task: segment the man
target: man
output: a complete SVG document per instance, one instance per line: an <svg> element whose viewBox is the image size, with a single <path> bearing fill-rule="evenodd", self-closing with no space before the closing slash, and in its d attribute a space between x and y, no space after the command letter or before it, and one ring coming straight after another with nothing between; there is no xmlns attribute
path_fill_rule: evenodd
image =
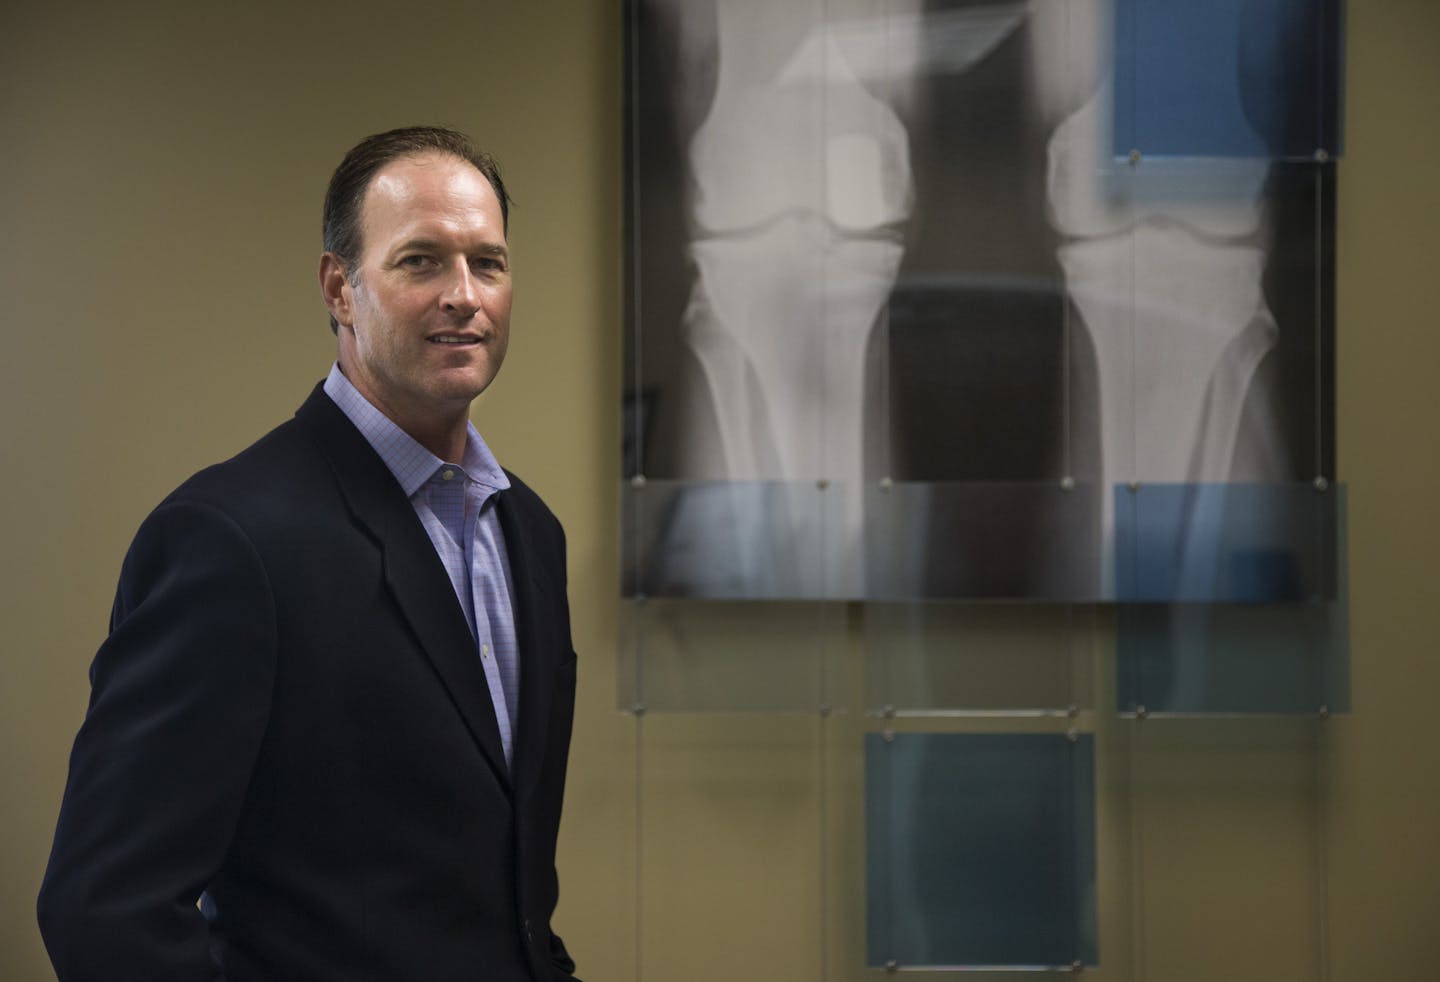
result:
<svg viewBox="0 0 1440 982"><path fill-rule="evenodd" d="M499 467L468 419L469 404L495 377L507 349L511 296L506 193L493 161L450 130L411 127L369 137L345 156L327 191L320 283L338 341L338 363L292 419L231 460L201 472L168 497L144 523L123 565L109 636L92 665L92 701L77 740L39 910L42 932L60 980L266 980L544 982L573 979L573 963L549 925L557 894L554 858L573 709L576 664L569 632L563 530L535 493Z"/></svg>

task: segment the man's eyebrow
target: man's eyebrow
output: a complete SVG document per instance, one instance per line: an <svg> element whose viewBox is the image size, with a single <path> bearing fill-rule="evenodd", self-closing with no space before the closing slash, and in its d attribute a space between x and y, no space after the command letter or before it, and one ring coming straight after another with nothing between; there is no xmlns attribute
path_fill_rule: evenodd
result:
<svg viewBox="0 0 1440 982"><path fill-rule="evenodd" d="M394 248L391 254L397 254L412 250L420 250L431 251L442 250L450 246L435 239L424 237L416 237L404 241ZM501 257L508 257L508 249L504 244L496 243L483 243L473 249L466 251L472 254L491 255Z"/></svg>

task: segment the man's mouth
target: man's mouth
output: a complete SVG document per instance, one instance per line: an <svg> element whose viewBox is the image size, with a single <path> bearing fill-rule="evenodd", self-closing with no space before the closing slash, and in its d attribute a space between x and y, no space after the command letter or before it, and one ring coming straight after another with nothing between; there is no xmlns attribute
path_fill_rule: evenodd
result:
<svg viewBox="0 0 1440 982"><path fill-rule="evenodd" d="M481 343L483 339L477 336L457 335L437 335L427 338L427 341L434 344L455 345L473 345Z"/></svg>

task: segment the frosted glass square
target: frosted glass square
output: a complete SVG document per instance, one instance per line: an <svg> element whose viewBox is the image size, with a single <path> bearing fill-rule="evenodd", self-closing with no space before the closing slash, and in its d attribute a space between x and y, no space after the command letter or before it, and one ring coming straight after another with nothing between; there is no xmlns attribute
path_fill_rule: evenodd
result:
<svg viewBox="0 0 1440 982"><path fill-rule="evenodd" d="M622 593L626 596L726 599L816 599L840 593L844 567L829 550L841 547L837 499L845 489L813 482L651 481L638 484L627 481L622 490Z"/></svg>
<svg viewBox="0 0 1440 982"><path fill-rule="evenodd" d="M868 604L863 608L865 649L867 712L906 715L942 715L958 713L1063 713L1091 705L1090 644L1095 609L1043 604L995 604L940 601L908 604Z"/></svg>
<svg viewBox="0 0 1440 982"><path fill-rule="evenodd" d="M1082 734L1073 743L1065 735L897 733L890 741L874 733L866 735L867 865L867 962L871 967L924 968L996 967L1042 969L1098 964L1096 889L1093 738Z"/></svg>
<svg viewBox="0 0 1440 982"><path fill-rule="evenodd" d="M975 482L913 483L871 488L866 495L866 593L871 600L950 599L1018 599L1081 603L1099 598L1098 505L1094 487L1081 484L1067 487L1059 482Z"/></svg>
<svg viewBox="0 0 1440 982"><path fill-rule="evenodd" d="M1294 489L1298 502L1325 503L1317 508L1325 527L1323 561L1305 576L1244 574L1223 603L1120 603L1117 610L1117 705L1122 712L1217 714L1300 714L1349 711L1348 549L1344 486L1319 495L1312 489ZM1302 580L1314 585L1316 592L1289 602L1239 602L1249 595L1309 592L1293 588ZM1276 561L1261 566L1288 569L1292 563ZM1279 591L1272 579L1287 588Z"/></svg>
<svg viewBox="0 0 1440 982"><path fill-rule="evenodd" d="M814 712L836 700L845 648L845 612L842 604L823 602L767 601L714 601L683 599L647 599L623 604L618 672L620 708L664 712Z"/></svg>

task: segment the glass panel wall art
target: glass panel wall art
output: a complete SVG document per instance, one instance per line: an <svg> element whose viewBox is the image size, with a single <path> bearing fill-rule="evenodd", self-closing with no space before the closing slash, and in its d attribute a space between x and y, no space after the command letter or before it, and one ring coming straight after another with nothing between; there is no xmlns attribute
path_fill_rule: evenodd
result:
<svg viewBox="0 0 1440 982"><path fill-rule="evenodd" d="M1156 716L1190 716L1199 727L1322 721L1350 706L1345 506L1335 458L1335 202L1342 133L1343 3L1331 0L626 0L627 269L621 488L621 707L639 712L816 714L822 777L818 843L846 895L821 912L821 979L870 977L877 969L1066 970L1100 964L1099 881L1109 874L1111 972L1155 961L1138 947L1165 873L1142 860L1170 848L1160 831L1131 848L1118 824L1139 757L1125 740ZM1096 756L1109 783L1097 827ZM1156 789L1138 782L1130 817Z"/></svg>

